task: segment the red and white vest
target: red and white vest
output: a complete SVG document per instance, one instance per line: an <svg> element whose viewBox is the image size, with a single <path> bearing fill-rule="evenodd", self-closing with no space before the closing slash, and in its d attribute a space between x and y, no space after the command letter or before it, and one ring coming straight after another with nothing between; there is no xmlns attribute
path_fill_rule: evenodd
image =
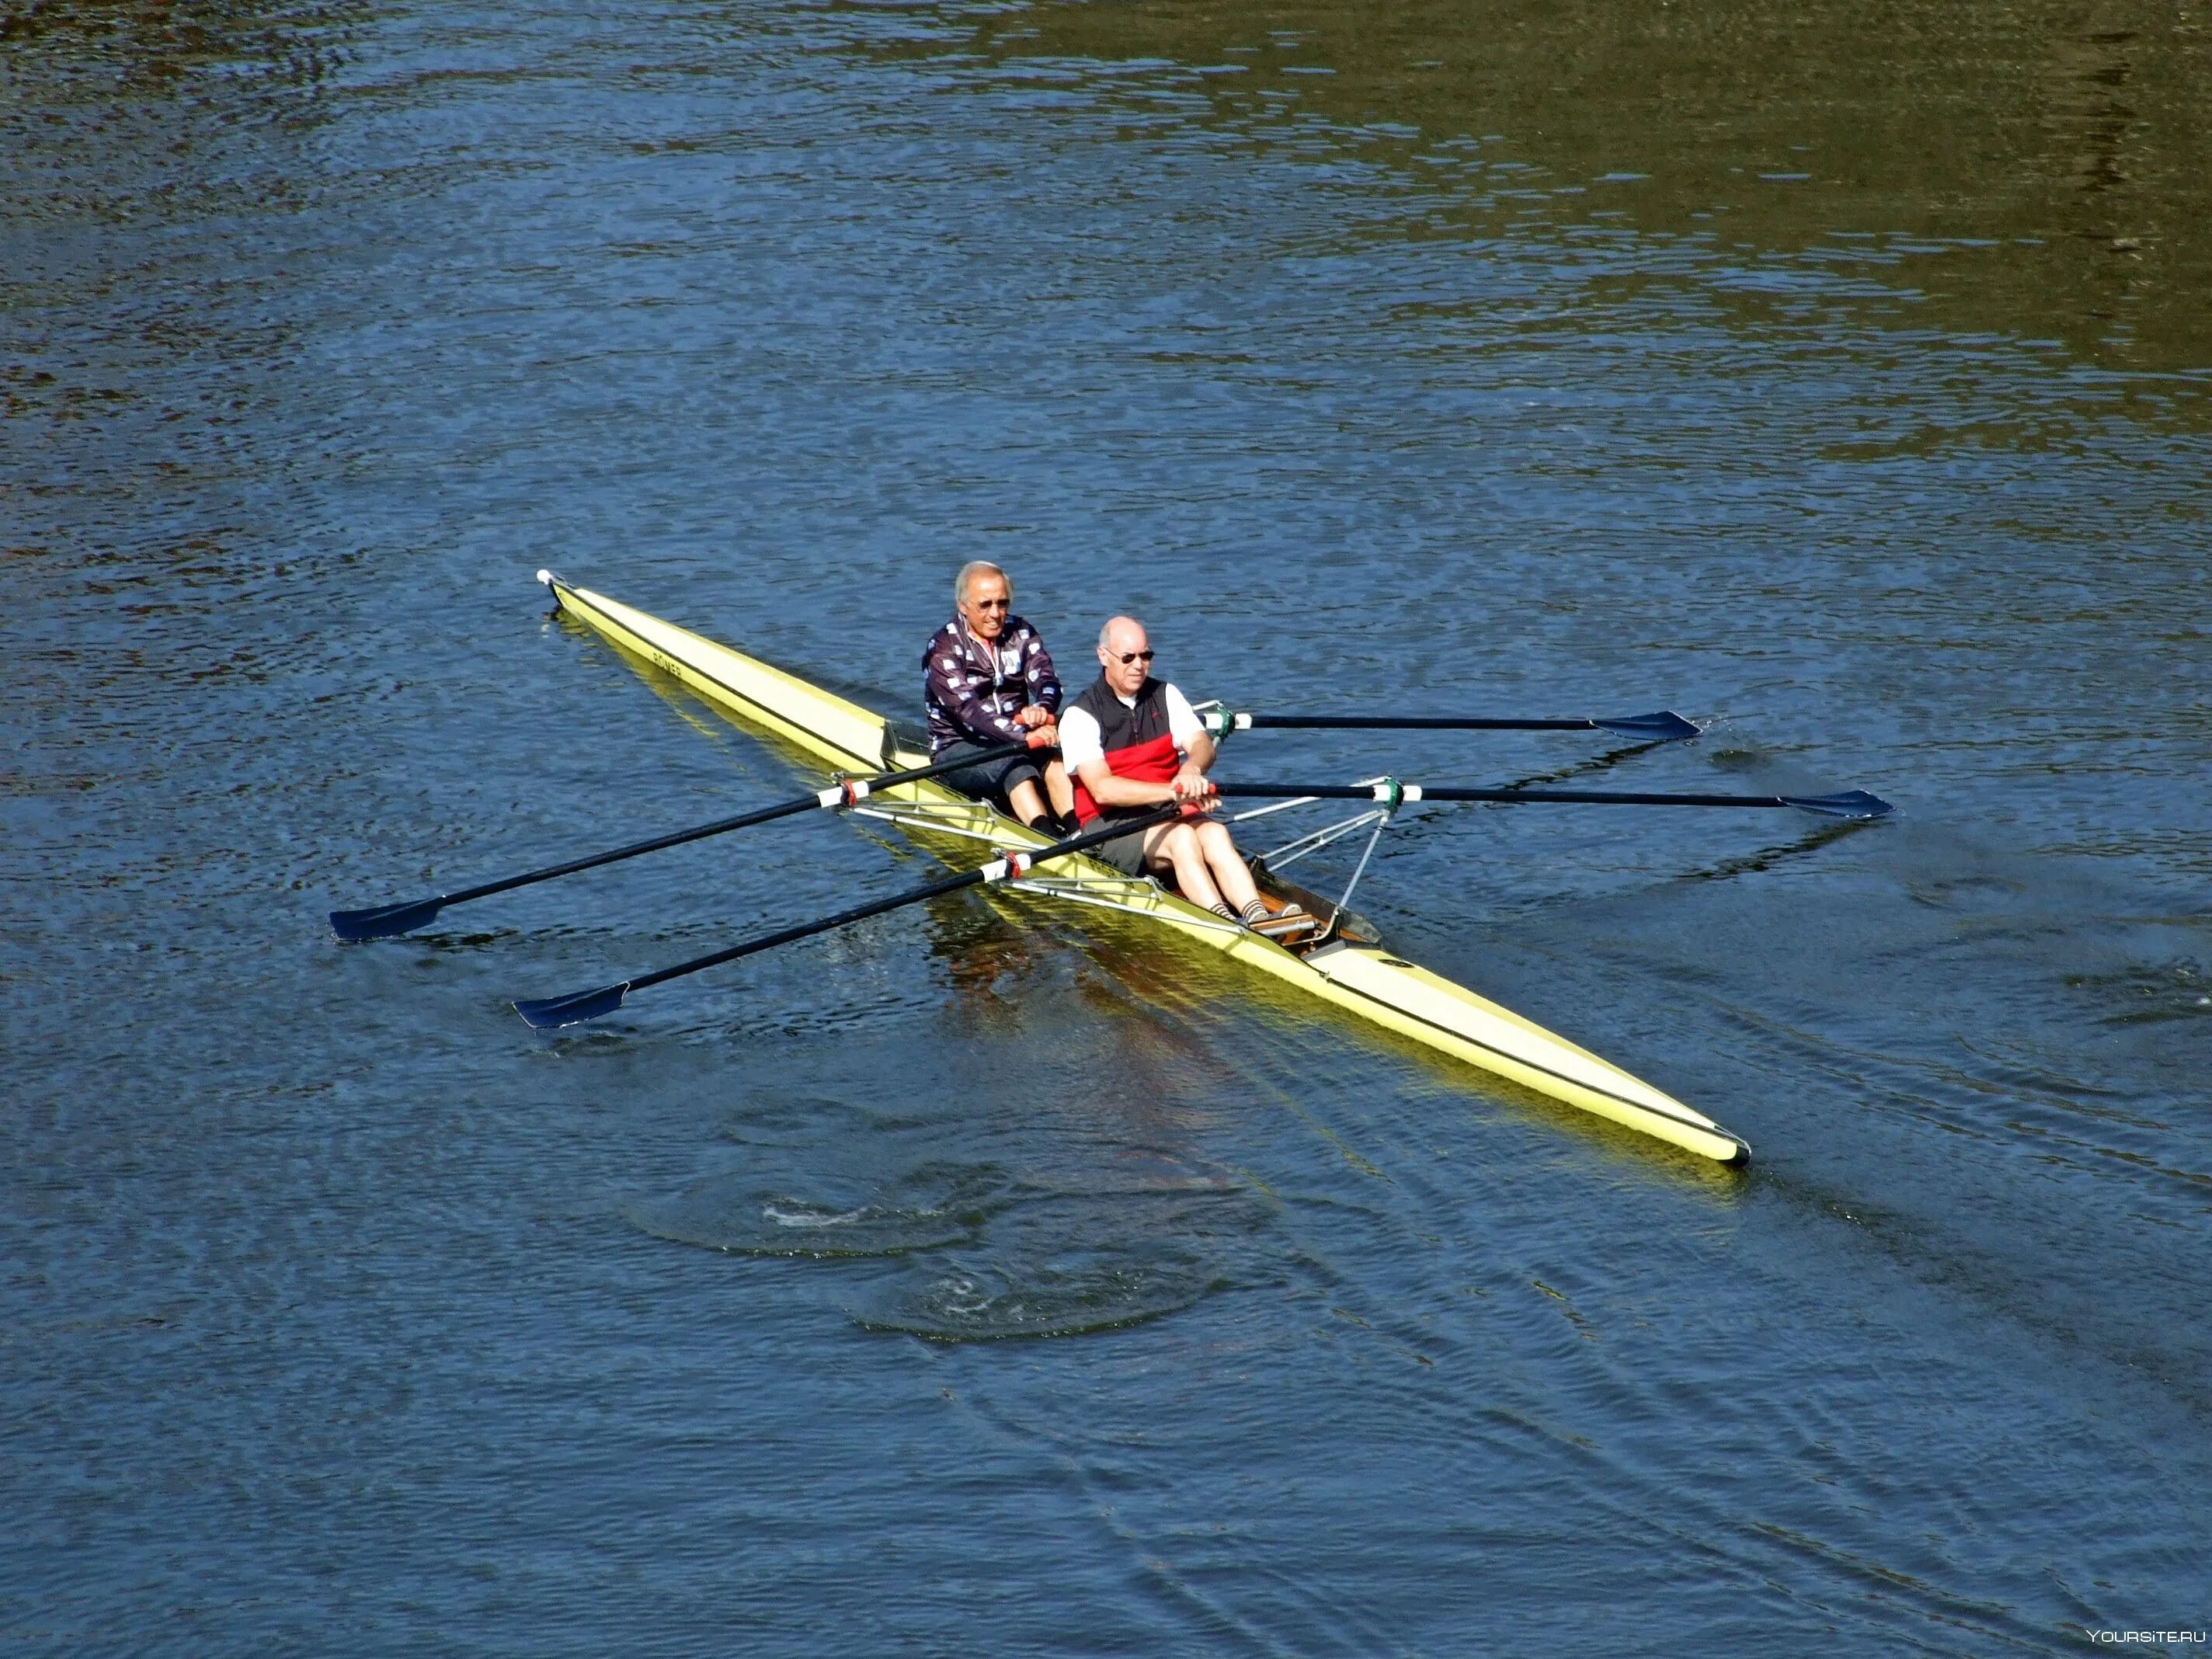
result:
<svg viewBox="0 0 2212 1659"><path fill-rule="evenodd" d="M1104 762L1114 775L1146 782L1168 783L1175 777L1182 762L1170 726L1165 684L1148 677L1135 696L1133 706L1125 705L1101 676L1069 706L1084 710L1098 723ZM1146 807L1100 808L1078 775L1072 778L1076 816L1083 824L1139 815L1152 809Z"/></svg>

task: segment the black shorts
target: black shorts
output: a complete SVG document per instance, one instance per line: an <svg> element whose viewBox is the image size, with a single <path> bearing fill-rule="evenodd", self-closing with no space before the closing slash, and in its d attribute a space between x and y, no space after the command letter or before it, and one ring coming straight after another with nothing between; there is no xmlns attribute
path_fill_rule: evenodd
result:
<svg viewBox="0 0 2212 1659"><path fill-rule="evenodd" d="M1019 754L984 761L941 775L941 781L974 799L1004 802L1006 794L1025 781L1042 786L1041 769L1030 754ZM988 747L963 740L946 746L933 756L934 761L957 759L967 754L988 754Z"/></svg>

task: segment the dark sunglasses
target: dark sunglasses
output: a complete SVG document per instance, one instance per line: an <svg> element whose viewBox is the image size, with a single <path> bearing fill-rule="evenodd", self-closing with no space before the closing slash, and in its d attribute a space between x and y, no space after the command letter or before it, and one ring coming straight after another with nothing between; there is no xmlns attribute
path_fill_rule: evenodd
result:
<svg viewBox="0 0 2212 1659"><path fill-rule="evenodd" d="M1150 648L1140 652L1119 653L1118 660L1121 665L1127 665L1133 662L1140 660L1148 664L1154 659L1155 652Z"/></svg>

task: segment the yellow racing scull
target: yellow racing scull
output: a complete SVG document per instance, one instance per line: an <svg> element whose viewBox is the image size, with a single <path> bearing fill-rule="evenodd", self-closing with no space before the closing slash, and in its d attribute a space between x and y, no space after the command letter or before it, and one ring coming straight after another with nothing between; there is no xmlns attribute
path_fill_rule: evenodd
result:
<svg viewBox="0 0 2212 1659"><path fill-rule="evenodd" d="M1131 878L1076 853L1008 889L1130 913L1158 923L1327 1003L1538 1093L1724 1164L1748 1158L1747 1143L1713 1121L1603 1059L1445 978L1390 952L1364 921L1340 908L1310 944L1289 947L1189 902L1149 878ZM561 611L658 668L738 722L773 733L844 773L866 775L927 766L926 744L877 714L728 647L541 571ZM853 809L916 831L952 836L1024 853L1050 847L1049 838L933 779L875 790ZM1323 914L1333 908L1255 863L1255 876L1277 904L1289 896Z"/></svg>

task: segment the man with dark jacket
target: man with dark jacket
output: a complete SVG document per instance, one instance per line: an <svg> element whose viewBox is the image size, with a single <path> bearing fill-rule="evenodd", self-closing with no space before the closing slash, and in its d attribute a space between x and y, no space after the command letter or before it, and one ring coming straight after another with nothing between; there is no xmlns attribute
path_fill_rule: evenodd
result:
<svg viewBox="0 0 2212 1659"><path fill-rule="evenodd" d="M975 799L1001 802L1019 821L1058 836L1073 832L1073 792L1060 760L1045 753L1055 746L1062 690L1044 642L1030 623L1011 612L1012 584L1000 566L974 560L961 568L955 585L956 616L933 635L924 653L925 693L933 758L941 760L1026 741L1030 752L986 761L946 774L945 781Z"/></svg>

